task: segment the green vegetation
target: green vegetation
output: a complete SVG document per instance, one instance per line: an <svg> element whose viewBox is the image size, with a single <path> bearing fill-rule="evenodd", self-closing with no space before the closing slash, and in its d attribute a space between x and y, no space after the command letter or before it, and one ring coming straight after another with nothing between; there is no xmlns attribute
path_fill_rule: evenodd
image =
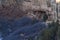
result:
<svg viewBox="0 0 60 40"><path fill-rule="evenodd" d="M60 32L57 31L58 30L57 28L59 28L59 24L57 22L52 22L51 24L49 24L49 28L48 29L46 29L42 32L42 35L41 35L42 38L41 38L41 40L55 40L57 36L57 33L58 33L58 35L60 35ZM39 38L38 40L40 40ZM39 37L40 38L40 37Z"/></svg>

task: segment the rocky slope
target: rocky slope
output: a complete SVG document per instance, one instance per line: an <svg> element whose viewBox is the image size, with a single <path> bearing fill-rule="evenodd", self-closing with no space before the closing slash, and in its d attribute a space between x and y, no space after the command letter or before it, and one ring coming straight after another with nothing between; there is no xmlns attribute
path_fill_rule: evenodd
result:
<svg viewBox="0 0 60 40"><path fill-rule="evenodd" d="M28 0L30 1L26 0L0 0L0 18L12 19L22 17L20 16L25 16L26 13L28 13L28 11L33 10L40 10L40 9L44 4L44 7L47 7L46 0Z"/></svg>

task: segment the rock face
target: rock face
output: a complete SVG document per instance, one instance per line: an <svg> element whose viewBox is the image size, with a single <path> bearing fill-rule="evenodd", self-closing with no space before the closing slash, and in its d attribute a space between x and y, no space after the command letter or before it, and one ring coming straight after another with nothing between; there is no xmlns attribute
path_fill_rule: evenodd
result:
<svg viewBox="0 0 60 40"><path fill-rule="evenodd" d="M26 2L28 1L23 1L23 5L22 3L23 7L23 9L35 9L35 10L38 9L42 9L40 8L45 9L47 9L47 0L29 0L31 1ZM26 8L24 8L24 7L25 7Z"/></svg>
<svg viewBox="0 0 60 40"><path fill-rule="evenodd" d="M27 6L28 8L27 9L35 7L36 8L38 8L34 6L39 6L40 8L44 7L43 8L45 7L46 9L47 5L47 0L0 0L0 4L2 4L6 6L7 5L18 5L19 6L25 7L25 10ZM24 6L22 6L22 5L23 5Z"/></svg>
<svg viewBox="0 0 60 40"><path fill-rule="evenodd" d="M0 5L1 3L0 8L0 17L6 18L9 19L13 18L12 19L14 18L18 18L26 14L27 13L29 12L27 11L34 10L39 10L43 7L43 9L48 7L47 6L46 1L48 0L0 0ZM44 5L45 6L43 6L43 5Z"/></svg>
<svg viewBox="0 0 60 40"><path fill-rule="evenodd" d="M8 5L18 3L18 1L21 2L21 0L1 0L1 4L7 5L8 3Z"/></svg>

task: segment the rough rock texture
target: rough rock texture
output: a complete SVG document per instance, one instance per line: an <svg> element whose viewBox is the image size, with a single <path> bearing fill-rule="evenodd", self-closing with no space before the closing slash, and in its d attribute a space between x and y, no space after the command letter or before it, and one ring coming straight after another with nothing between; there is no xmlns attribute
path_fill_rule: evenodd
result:
<svg viewBox="0 0 60 40"><path fill-rule="evenodd" d="M25 16L26 13L28 13L28 11L33 10L37 10L41 8L41 6L42 8L44 4L44 7L47 7L46 1L48 0L0 0L0 19L1 17L4 18L9 19L20 18L21 16Z"/></svg>

